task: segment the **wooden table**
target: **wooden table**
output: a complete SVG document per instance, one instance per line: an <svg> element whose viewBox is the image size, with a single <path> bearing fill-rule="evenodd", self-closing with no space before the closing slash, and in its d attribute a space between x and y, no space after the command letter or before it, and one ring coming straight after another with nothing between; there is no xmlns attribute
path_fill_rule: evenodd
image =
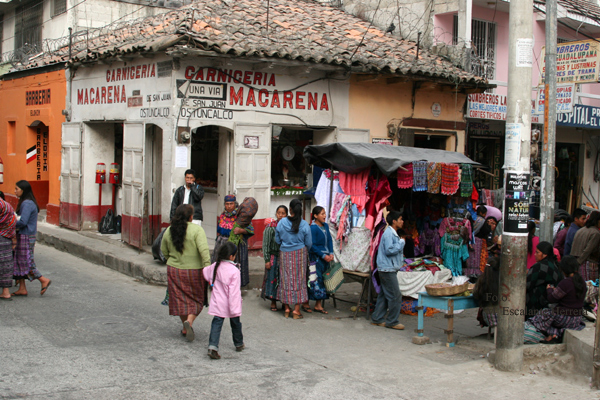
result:
<svg viewBox="0 0 600 400"><path fill-rule="evenodd" d="M420 292L418 295L418 327L416 331L419 337L423 337L424 314L423 316L424 307L430 307L442 310L447 310L448 312L445 316L448 320L448 329L444 331L447 335L446 347L454 347L453 328L454 309L460 309L477 308L479 305L472 295L468 296L432 296L425 292Z"/></svg>
<svg viewBox="0 0 600 400"><path fill-rule="evenodd" d="M371 274L352 271L343 270L344 278L344 283L353 282L357 282L362 284L362 288L353 318L355 320L356 320L359 309L362 305L366 307L366 317L368 321L370 317L370 308L369 304L371 297ZM336 300L351 302L350 301L339 299L335 295L331 295L335 307L337 308ZM366 294L366 298L363 303L363 301Z"/></svg>

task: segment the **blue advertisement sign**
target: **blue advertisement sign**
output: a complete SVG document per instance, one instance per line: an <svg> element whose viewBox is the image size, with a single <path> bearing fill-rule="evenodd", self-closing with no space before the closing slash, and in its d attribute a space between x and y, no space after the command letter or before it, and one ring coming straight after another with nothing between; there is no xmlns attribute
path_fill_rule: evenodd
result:
<svg viewBox="0 0 600 400"><path fill-rule="evenodd" d="M557 113L557 125L562 126L579 127L583 128L600 129L600 107L589 106L585 105L573 105L573 113Z"/></svg>

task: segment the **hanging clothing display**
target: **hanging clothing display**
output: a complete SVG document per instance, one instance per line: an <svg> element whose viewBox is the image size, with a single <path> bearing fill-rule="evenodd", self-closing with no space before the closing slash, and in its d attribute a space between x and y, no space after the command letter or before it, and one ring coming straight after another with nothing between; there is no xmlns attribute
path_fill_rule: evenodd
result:
<svg viewBox="0 0 600 400"><path fill-rule="evenodd" d="M315 198L317 205L322 207L326 210L326 215L329 215L329 208L331 185L331 179L327 177L327 172L329 172L329 176L331 176L331 172L327 169L322 175L317 185L315 192ZM339 181L338 174L334 174L334 178L333 193L342 193L342 190L340 186Z"/></svg>
<svg viewBox="0 0 600 400"><path fill-rule="evenodd" d="M445 195L454 195L459 189L460 182L459 165L455 164L442 163L441 168L441 193Z"/></svg>
<svg viewBox="0 0 600 400"><path fill-rule="evenodd" d="M367 197L366 188L367 180L370 173L370 169L366 169L358 174L350 174L342 172L339 173L339 180L342 191L347 195L350 195L353 203L357 205L359 212L364 209L368 199Z"/></svg>
<svg viewBox="0 0 600 400"><path fill-rule="evenodd" d="M413 191L418 192L427 191L428 187L427 175L428 161L416 161L412 163L413 167Z"/></svg>
<svg viewBox="0 0 600 400"><path fill-rule="evenodd" d="M464 243L462 237L455 238L454 240L452 235L446 234L441 238L441 255L444 261L444 265L451 270L453 276L457 276L462 275L462 262L468 259L469 255L467 246Z"/></svg>
<svg viewBox="0 0 600 400"><path fill-rule="evenodd" d="M383 205L392 193L388 179L384 176L377 182L376 178L371 176L368 180L370 196L366 206L367 213L365 221L365 227L368 229L373 229L376 218Z"/></svg>
<svg viewBox="0 0 600 400"><path fill-rule="evenodd" d="M436 229L430 229L429 223L424 223L424 228L419 237L418 246L419 247L415 246L415 256L428 255L441 256L441 243L439 233Z"/></svg>
<svg viewBox="0 0 600 400"><path fill-rule="evenodd" d="M413 165L411 162L410 164L406 164L401 168L398 169L397 176L398 184L398 188L403 189L413 188Z"/></svg>
<svg viewBox="0 0 600 400"><path fill-rule="evenodd" d="M433 162L429 162L427 169L427 173L428 187L427 191L430 193L440 193L441 177L441 169L440 164Z"/></svg>
<svg viewBox="0 0 600 400"><path fill-rule="evenodd" d="M460 196L465 197L469 197L472 195L473 187L473 172L471 164L462 164L461 167Z"/></svg>

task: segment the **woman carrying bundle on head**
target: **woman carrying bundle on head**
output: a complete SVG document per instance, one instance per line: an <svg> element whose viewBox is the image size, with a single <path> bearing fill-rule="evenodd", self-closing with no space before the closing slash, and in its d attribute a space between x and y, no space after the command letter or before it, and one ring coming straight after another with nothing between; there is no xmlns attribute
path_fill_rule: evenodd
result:
<svg viewBox="0 0 600 400"><path fill-rule="evenodd" d="M312 245L312 236L310 228L307 222L302 219L302 204L300 200L295 199L290 202L289 211L290 215L279 222L277 226L275 240L280 246L280 279L278 291L278 297L284 305L285 311L285 318L288 318L291 310L290 306L294 305L293 316L294 320L304 318L300 311L300 305L308 301L307 283L308 255L308 251Z"/></svg>
<svg viewBox="0 0 600 400"><path fill-rule="evenodd" d="M169 300L169 314L180 317L183 327L181 333L189 341L193 341L195 337L192 326L194 321L201 311L205 303L206 283L202 275L202 269L210 264L210 255L207 240L204 229L200 226L192 223L194 210L193 205L184 204L177 207L170 226L164 233L161 249L167 261L167 269Z"/></svg>
<svg viewBox="0 0 600 400"><path fill-rule="evenodd" d="M230 242L226 242L219 250L217 257L217 262L203 269L204 278L208 281L212 291L208 314L214 315L209 338L208 356L212 359L220 359L219 347L220 336L223 324L225 318L229 318L232 331L233 340L236 351L241 352L244 348L242 329L242 325L240 318L242 311L242 301L240 281L240 271L233 261L237 250L236 246Z"/></svg>

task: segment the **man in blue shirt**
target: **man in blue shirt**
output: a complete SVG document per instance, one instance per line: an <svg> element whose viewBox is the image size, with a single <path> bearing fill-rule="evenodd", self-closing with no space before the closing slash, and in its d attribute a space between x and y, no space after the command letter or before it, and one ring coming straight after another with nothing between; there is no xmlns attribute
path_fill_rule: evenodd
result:
<svg viewBox="0 0 600 400"><path fill-rule="evenodd" d="M580 208L575 208L573 215L573 222L570 226L566 236L564 248L564 256L570 255L571 247L572 249L573 240L577 231L584 226L587 218L587 214L584 210Z"/></svg>

